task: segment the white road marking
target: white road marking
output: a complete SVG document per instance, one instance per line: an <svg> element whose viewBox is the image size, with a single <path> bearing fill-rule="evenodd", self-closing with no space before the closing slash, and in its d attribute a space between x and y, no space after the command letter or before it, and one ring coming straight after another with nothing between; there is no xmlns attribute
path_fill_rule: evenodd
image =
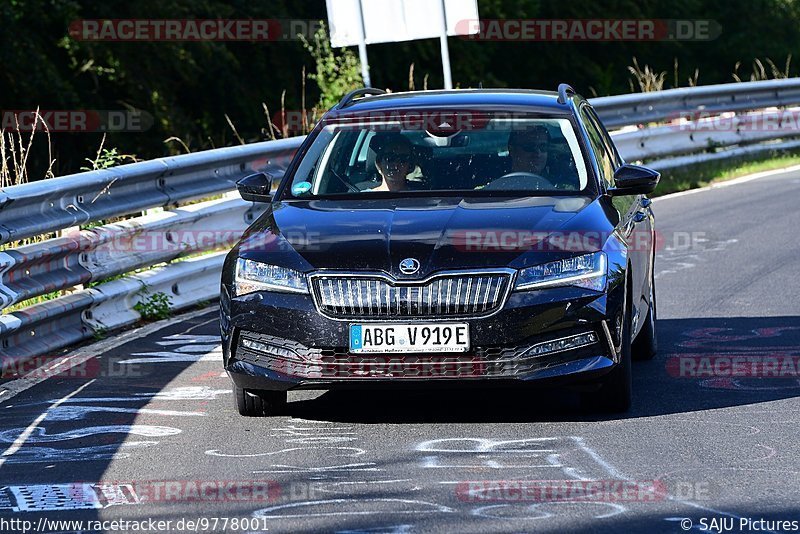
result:
<svg viewBox="0 0 800 534"><path fill-rule="evenodd" d="M158 444L158 441L127 441L120 444L113 444L64 449L40 446L28 447L23 447L14 455L6 458L6 464L34 464L52 462L59 463L77 461L81 462L92 461L103 461L130 458L130 453L119 451L153 446Z"/></svg>
<svg viewBox="0 0 800 534"><path fill-rule="evenodd" d="M471 511L471 515L492 519L515 520L526 520L545 519L556 515L547 511L539 510L539 507L553 506L553 508L570 507L582 509L597 507L608 507L612 510L592 516L596 519L601 519L611 517L626 512L627 508L619 504L607 502L557 501L535 503L527 506L522 510L526 509L538 515L512 515L492 513L487 513L491 510L504 509L509 510L513 513L520 513L519 507L511 504L507 504L489 505L476 508ZM573 516L577 513L573 511L569 514Z"/></svg>
<svg viewBox="0 0 800 534"><path fill-rule="evenodd" d="M132 353L131 356L143 356L141 357L122 360L116 363L121 364L128 364L166 363L183 362L194 362L203 361L222 362L223 357L221 345L217 345L211 350L204 349L200 353L183 352L178 350L172 351L160 351Z"/></svg>
<svg viewBox="0 0 800 534"><path fill-rule="evenodd" d="M101 509L113 506L129 504L141 504L131 484L96 484L76 482L67 484L44 484L13 486L8 486L18 505L11 509L18 512L42 512L68 510Z"/></svg>
<svg viewBox="0 0 800 534"><path fill-rule="evenodd" d="M12 456L18 451L29 438L33 432L37 429L39 424L46 418L50 410L56 408L74 396L78 394L90 385L96 381L96 379L92 379L79 387L71 393L54 402L50 407L41 414L26 428L15 439L11 440L11 444L0 456L0 467Z"/></svg>
<svg viewBox="0 0 800 534"><path fill-rule="evenodd" d="M620 480L624 480L629 482L633 482L633 480L623 475L600 457L599 454L585 444L582 438L576 437L576 441L583 450L595 458L611 475ZM697 503L690 500L670 495L665 495L666 499L714 514L723 515L741 520L742 518L735 514L712 508Z"/></svg>
<svg viewBox="0 0 800 534"><path fill-rule="evenodd" d="M445 438L422 442L416 447L416 451L427 452L458 453L478 453L482 452L503 453L531 453L556 452L551 449L529 448L543 443L556 441L560 438L543 437L513 440L498 440L487 438ZM471 446L463 447L451 446L451 443L471 444ZM504 448L507 446L514 446L511 448ZM513 448L519 446L524 448Z"/></svg>
<svg viewBox="0 0 800 534"><path fill-rule="evenodd" d="M607 473L617 480L629 480L601 457L598 453L586 445L582 437L576 436L572 436L572 438L579 448L593 459L597 463L605 469Z"/></svg>
<svg viewBox="0 0 800 534"><path fill-rule="evenodd" d="M322 489L323 485L331 486L346 485L369 484L386 484L390 483L413 482L415 479L392 479L388 480L375 480L353 481L328 482L324 483L318 483L319 487L315 489L318 491L331 491L329 490Z"/></svg>
<svg viewBox="0 0 800 534"><path fill-rule="evenodd" d="M366 463L357 463L331 466L313 467L308 467L276 464L272 466L276 469L256 470L252 472L255 474L265 474L270 473L274 474L281 473L310 473L333 472L343 471L348 472L359 472L368 471L372 472L383 471L383 469L377 468L375 463L370 462Z"/></svg>
<svg viewBox="0 0 800 534"><path fill-rule="evenodd" d="M261 509L252 513L253 517L260 517L278 519L341 516L410 514L431 513L451 513L456 511L449 507L425 501L390 498L372 498L370 499L340 499L307 501L280 505ZM418 508L393 510L380 507L372 510L366 509L346 509L347 504L358 505L363 504L386 505L413 505ZM329 505L331 509L326 511L294 514L270 514L273 512L290 509L318 506L323 507Z"/></svg>
<svg viewBox="0 0 800 534"><path fill-rule="evenodd" d="M297 447L293 448L289 448L276 451L247 454L229 454L223 453L218 450L209 450L205 451L206 455L219 457L232 458L244 458L259 457L275 455L298 451L309 450L331 449L337 451L346 450L354 452L347 454L333 454L332 457L353 457L362 455L367 452L363 449L352 447L316 447L312 448L304 447Z"/></svg>
<svg viewBox="0 0 800 534"><path fill-rule="evenodd" d="M481 460L481 464L453 465L457 468L474 467L479 465L483 467L491 467L486 453L504 453L497 456L500 460L507 458L507 453L516 454L542 451L531 447L536 443L559 447L558 441L568 439L608 476L616 480L636 483L631 478L626 476L606 461L579 436L539 438L512 440L497 440L486 438L448 438L423 442L417 445L416 450L422 452L436 452L446 455L463 457L470 452L476 458ZM536 508L545 504L559 505L564 503L554 501L546 503L537 503L528 508L533 514L523 517L510 516L493 512L508 508L511 504L489 505L475 508L472 513L479 516L507 519L536 519L553 515ZM711 508L689 500L666 494L665 499L711 513L741 519L735 514ZM579 474L586 466L577 466L559 465L565 474L580 480L589 480L597 478ZM570 504L602 504L611 506L612 510L594 517L607 517L621 513L627 510L625 506L615 503L599 503L595 502L583 503L574 502ZM463 480L440 481L440 484L464 484ZM563 455L564 450L555 450L554 456ZM533 465L529 468L541 467ZM463 446L458 446L459 441ZM542 517L542 513L548 514Z"/></svg>
<svg viewBox="0 0 800 534"><path fill-rule="evenodd" d="M315 444L327 444L347 442L358 440L354 437L336 436L325 436L323 437L309 437L286 439L285 442L288 443Z"/></svg>
<svg viewBox="0 0 800 534"><path fill-rule="evenodd" d="M11 429L0 432L0 442L13 443L12 447L18 443L20 444L11 454L15 453L26 440L32 443L45 443L75 439L101 434L112 434L117 433L129 435L130 434L147 437L161 437L179 434L181 430L173 427L146 425L114 425L96 426L72 430L61 433L48 434L45 428L36 426L45 418L41 416L26 429ZM22 432L17 439L12 437L21 430Z"/></svg>
<svg viewBox="0 0 800 534"><path fill-rule="evenodd" d="M165 336L162 340L157 342L158 345L163 346L179 345L198 344L209 344L207 343L219 344L220 338L218 335L198 335L178 334L174 334L169 336Z"/></svg>
<svg viewBox="0 0 800 534"><path fill-rule="evenodd" d="M176 387L168 390L151 393L135 393L129 397L85 397L69 399L66 403L95 403L118 402L140 402L144 399L176 401L191 400L215 400L218 396L232 393L230 389L212 389L207 386L187 386L185 387Z"/></svg>
<svg viewBox="0 0 800 534"><path fill-rule="evenodd" d="M52 372L44 373L36 369L22 377L8 382L0 387L0 403L4 403L15 396L48 379L75 366L80 365L110 349L133 340L145 337L166 327L171 326L179 322L189 320L195 317L209 313L210 308L204 308L150 324L127 332L122 333L101 341L79 349L64 356L55 359ZM64 362L64 366L60 367L59 362Z"/></svg>
<svg viewBox="0 0 800 534"><path fill-rule="evenodd" d="M169 410L142 408L128 408L112 406L93 406L71 405L60 406L50 412L47 418L50 421L60 421L82 419L93 413L99 412L114 413L125 413L141 415L157 415L173 417L205 416L207 412Z"/></svg>
<svg viewBox="0 0 800 534"><path fill-rule="evenodd" d="M407 524L401 524L399 525L384 526L373 528L339 530L335 531L335 534L365 534L369 533L390 534L407 534L413 531L413 525Z"/></svg>

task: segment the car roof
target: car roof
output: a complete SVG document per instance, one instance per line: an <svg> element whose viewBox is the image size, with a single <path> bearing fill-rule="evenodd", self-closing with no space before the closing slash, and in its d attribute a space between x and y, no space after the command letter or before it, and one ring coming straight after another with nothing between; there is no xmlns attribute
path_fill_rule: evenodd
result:
<svg viewBox="0 0 800 534"><path fill-rule="evenodd" d="M455 90L436 90L390 93L366 96L349 102L343 108L335 107L329 114L328 118L345 118L349 115L359 115L365 112L421 108L463 108L472 109L528 111L564 115L573 114L569 103L559 103L558 92L517 89L457 89Z"/></svg>

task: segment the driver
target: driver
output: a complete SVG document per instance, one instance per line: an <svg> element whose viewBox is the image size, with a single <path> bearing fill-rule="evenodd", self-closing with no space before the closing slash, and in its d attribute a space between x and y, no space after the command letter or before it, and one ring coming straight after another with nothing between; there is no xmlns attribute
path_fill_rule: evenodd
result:
<svg viewBox="0 0 800 534"><path fill-rule="evenodd" d="M546 178L549 173L548 161L551 139L549 131L543 126L534 126L528 129L512 131L509 136L508 147L510 159L510 170L506 173L522 172L535 174Z"/></svg>

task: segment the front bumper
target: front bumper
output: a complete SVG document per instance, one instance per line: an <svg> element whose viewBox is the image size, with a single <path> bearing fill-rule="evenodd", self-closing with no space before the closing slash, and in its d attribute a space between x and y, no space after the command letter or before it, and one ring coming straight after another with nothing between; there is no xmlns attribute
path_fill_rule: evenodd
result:
<svg viewBox="0 0 800 534"><path fill-rule="evenodd" d="M325 389L345 387L402 385L411 387L455 385L587 382L611 370L618 363L619 329L623 298L622 288L611 288L603 294L573 286L512 293L500 311L488 317L460 320L470 324L470 352L458 354L350 354L348 350L350 322L331 319L318 313L309 295L262 292L231 299L227 286L223 286L221 301L221 320L225 369L239 387L264 390ZM531 356L526 354L533 345L589 333L593 341L578 348ZM397 322L425 322L417 319Z"/></svg>

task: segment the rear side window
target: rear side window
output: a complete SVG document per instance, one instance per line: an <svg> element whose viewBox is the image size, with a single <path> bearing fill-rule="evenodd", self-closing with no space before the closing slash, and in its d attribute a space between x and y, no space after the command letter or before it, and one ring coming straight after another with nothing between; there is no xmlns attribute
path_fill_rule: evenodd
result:
<svg viewBox="0 0 800 534"><path fill-rule="evenodd" d="M615 169L622 165L623 163L621 156L620 156L612 139L608 132L593 109L588 106L584 108L587 112L606 145L609 153L612 157L615 165Z"/></svg>
<svg viewBox="0 0 800 534"><path fill-rule="evenodd" d="M603 138L603 133L590 115L586 107L583 107L580 112L585 125L596 163L599 169L600 177L605 184L606 188L613 187L613 176L615 168L615 163Z"/></svg>

